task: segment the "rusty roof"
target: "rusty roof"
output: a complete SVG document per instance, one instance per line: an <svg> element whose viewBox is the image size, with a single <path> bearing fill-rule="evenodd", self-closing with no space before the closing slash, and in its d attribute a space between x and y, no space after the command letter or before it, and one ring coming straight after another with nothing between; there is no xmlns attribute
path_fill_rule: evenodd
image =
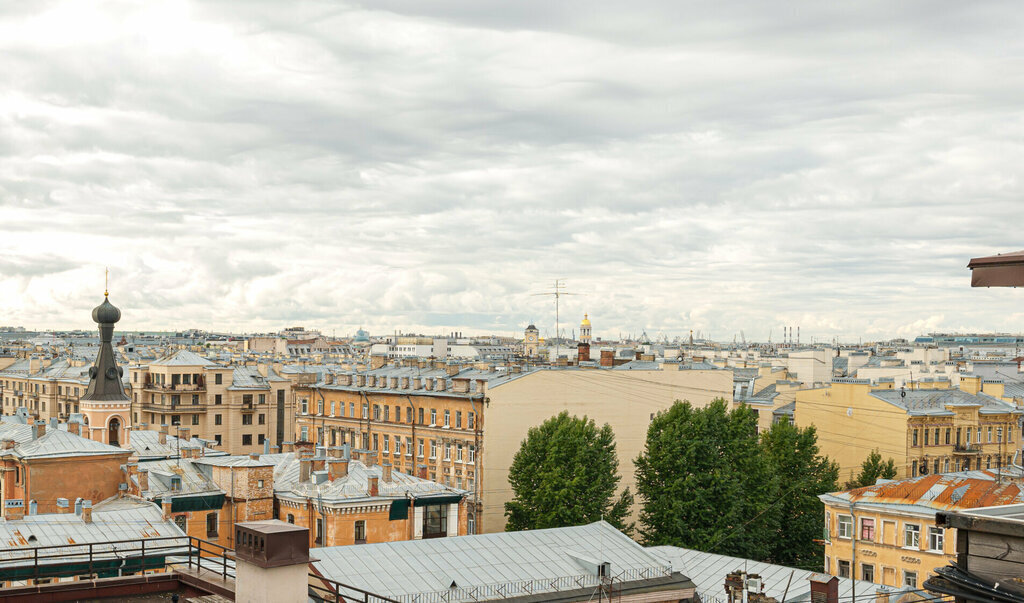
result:
<svg viewBox="0 0 1024 603"><path fill-rule="evenodd" d="M1019 476L1015 479L1007 479L1005 469L1000 483L996 469L943 474L937 474L880 483L870 486L822 495L822 501L841 504L860 503L872 505L909 505L936 510L952 510L1003 505L1024 502L1024 484Z"/></svg>

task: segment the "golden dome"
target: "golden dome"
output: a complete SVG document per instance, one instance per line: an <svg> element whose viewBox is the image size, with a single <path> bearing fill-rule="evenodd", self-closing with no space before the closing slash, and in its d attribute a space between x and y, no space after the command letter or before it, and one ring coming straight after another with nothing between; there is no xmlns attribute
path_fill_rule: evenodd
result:
<svg viewBox="0 0 1024 603"><path fill-rule="evenodd" d="M591 322L589 321L588 314L585 313L585 316L582 322L581 321L581 326L591 326Z"/></svg>

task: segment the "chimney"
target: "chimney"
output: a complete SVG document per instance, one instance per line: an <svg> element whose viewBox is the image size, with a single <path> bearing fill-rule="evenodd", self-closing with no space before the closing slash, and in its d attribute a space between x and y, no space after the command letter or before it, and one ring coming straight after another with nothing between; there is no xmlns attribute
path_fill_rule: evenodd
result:
<svg viewBox="0 0 1024 603"><path fill-rule="evenodd" d="M342 478L348 475L349 460L340 459L333 459L328 462L328 467L329 477L332 481L336 479Z"/></svg>
<svg viewBox="0 0 1024 603"><path fill-rule="evenodd" d="M600 366L605 367L610 367L614 365L614 350L600 350Z"/></svg>
<svg viewBox="0 0 1024 603"><path fill-rule="evenodd" d="M264 447L263 454L270 454L270 448L271 450L270 444L270 440L265 438L264 443Z"/></svg>
<svg viewBox="0 0 1024 603"><path fill-rule="evenodd" d="M385 355L375 354L371 356L370 361L370 365L371 371L382 367L387 363L387 358Z"/></svg>
<svg viewBox="0 0 1024 603"><path fill-rule="evenodd" d="M392 466L390 462L385 462L382 466L382 473L381 480L385 483L392 483Z"/></svg>
<svg viewBox="0 0 1024 603"><path fill-rule="evenodd" d="M364 387L366 384L366 376L363 374L356 374L355 385L358 387Z"/></svg>
<svg viewBox="0 0 1024 603"><path fill-rule="evenodd" d="M876 594L875 603L889 603L890 599L891 589L890 589L884 585L880 585L876 590Z"/></svg>
<svg viewBox="0 0 1024 603"><path fill-rule="evenodd" d="M188 427L179 427L177 437L184 442L190 441L191 437L190 428Z"/></svg>
<svg viewBox="0 0 1024 603"><path fill-rule="evenodd" d="M352 460L356 461L360 460L360 455L361 451L356 449L351 450L349 457L351 461Z"/></svg>
<svg viewBox="0 0 1024 603"><path fill-rule="evenodd" d="M33 439L37 439L45 435L46 429L46 422L41 420L36 420L33 425Z"/></svg>
<svg viewBox="0 0 1024 603"><path fill-rule="evenodd" d="M325 373L324 376L324 384L327 385L333 385L334 383L334 375L330 373Z"/></svg>
<svg viewBox="0 0 1024 603"><path fill-rule="evenodd" d="M80 435L80 424L76 421L69 421L67 424L67 431L69 434Z"/></svg>
<svg viewBox="0 0 1024 603"><path fill-rule="evenodd" d="M24 501L20 499L9 499L5 501L4 510L4 516L8 521L19 520L24 517Z"/></svg>
<svg viewBox="0 0 1024 603"><path fill-rule="evenodd" d="M82 512L83 499L81 497L77 497L75 502L74 511L76 516L80 516Z"/></svg>
<svg viewBox="0 0 1024 603"><path fill-rule="evenodd" d="M839 598L838 589L839 579L836 577L816 573L809 576L811 597L811 603L838 603Z"/></svg>
<svg viewBox="0 0 1024 603"><path fill-rule="evenodd" d="M250 460L259 461L260 459L260 454L258 453L250 453L249 456Z"/></svg>
<svg viewBox="0 0 1024 603"><path fill-rule="evenodd" d="M8 438L2 440L2 448L5 450L13 449L17 444L16 440Z"/></svg>
<svg viewBox="0 0 1024 603"><path fill-rule="evenodd" d="M586 343L579 343L578 346L578 362L586 362L590 361L590 345Z"/></svg>
<svg viewBox="0 0 1024 603"><path fill-rule="evenodd" d="M92 500L84 500L82 503L81 517L84 523L91 524L92 522ZM169 500L166 504L167 504L169 508L170 502Z"/></svg>
<svg viewBox="0 0 1024 603"><path fill-rule="evenodd" d="M417 465L417 476L421 479L427 479L428 473L428 466L424 464Z"/></svg>
<svg viewBox="0 0 1024 603"><path fill-rule="evenodd" d="M144 492L149 490L148 485L148 477L149 469L139 469L137 474L137 478L139 485L140 491Z"/></svg>
<svg viewBox="0 0 1024 603"><path fill-rule="evenodd" d="M422 378L417 376L413 378L412 387L415 390L421 389L423 381Z"/></svg>
<svg viewBox="0 0 1024 603"><path fill-rule="evenodd" d="M33 516L38 514L38 505L37 500L33 499L29 501L28 511L28 515Z"/></svg>
<svg viewBox="0 0 1024 603"><path fill-rule="evenodd" d="M375 497L379 495L378 478L374 476L370 476L372 477L368 477L367 486L368 491L370 497Z"/></svg>
<svg viewBox="0 0 1024 603"><path fill-rule="evenodd" d="M299 481L304 482L309 481L311 472L312 462L309 458L301 458L299 462L300 464Z"/></svg>
<svg viewBox="0 0 1024 603"><path fill-rule="evenodd" d="M448 376L452 376L456 374L461 370L458 364L450 362L445 364L445 371Z"/></svg>
<svg viewBox="0 0 1024 603"><path fill-rule="evenodd" d="M165 520L170 518L172 513L172 500L169 498L164 498L162 501L162 505L163 517Z"/></svg>
<svg viewBox="0 0 1024 603"><path fill-rule="evenodd" d="M315 457L311 459L311 469L313 472L325 470L326 461L326 457Z"/></svg>
<svg viewBox="0 0 1024 603"><path fill-rule="evenodd" d="M272 454L276 454L280 453L280 447L275 445L270 447L270 453Z"/></svg>
<svg viewBox="0 0 1024 603"><path fill-rule="evenodd" d="M290 441L282 442L282 451L285 453L289 453L294 451L294 442Z"/></svg>
<svg viewBox="0 0 1024 603"><path fill-rule="evenodd" d="M329 456L332 458L343 458L343 452L344 450L342 446L334 446L329 448Z"/></svg>
<svg viewBox="0 0 1024 603"><path fill-rule="evenodd" d="M56 502L57 512L59 514L65 514L70 513L71 509L70 510L69 500L66 498L58 498Z"/></svg>
<svg viewBox="0 0 1024 603"><path fill-rule="evenodd" d="M168 428L167 424L161 424L158 436L158 442L161 444L166 444L167 442Z"/></svg>
<svg viewBox="0 0 1024 603"><path fill-rule="evenodd" d="M130 447L130 441L132 426L124 426L124 441L121 447L126 448Z"/></svg>

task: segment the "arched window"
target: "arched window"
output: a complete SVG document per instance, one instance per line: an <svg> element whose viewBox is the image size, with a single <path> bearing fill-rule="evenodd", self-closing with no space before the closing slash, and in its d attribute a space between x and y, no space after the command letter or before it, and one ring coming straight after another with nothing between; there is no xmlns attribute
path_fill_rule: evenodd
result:
<svg viewBox="0 0 1024 603"><path fill-rule="evenodd" d="M286 519L287 523L291 524L295 524L295 519L293 514L287 514Z"/></svg>

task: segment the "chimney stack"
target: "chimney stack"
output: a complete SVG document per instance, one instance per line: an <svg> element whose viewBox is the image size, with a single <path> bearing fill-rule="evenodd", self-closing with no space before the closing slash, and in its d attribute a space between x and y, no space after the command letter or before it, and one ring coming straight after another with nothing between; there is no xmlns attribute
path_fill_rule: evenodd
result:
<svg viewBox="0 0 1024 603"><path fill-rule="evenodd" d="M81 517L84 523L91 524L92 522L92 500L84 500L82 503Z"/></svg>
<svg viewBox="0 0 1024 603"><path fill-rule="evenodd" d="M5 450L13 449L17 444L16 440L7 438L2 441L2 448Z"/></svg>
<svg viewBox="0 0 1024 603"><path fill-rule="evenodd" d="M428 473L428 465L422 464L417 466L417 476L421 479L427 479Z"/></svg>
<svg viewBox="0 0 1024 603"><path fill-rule="evenodd" d="M392 466L390 462L385 462L382 466L382 476L381 478L384 483L392 483Z"/></svg>
<svg viewBox="0 0 1024 603"><path fill-rule="evenodd" d="M45 435L46 431L46 422L41 420L36 420L33 425L33 439L37 439Z"/></svg>
<svg viewBox="0 0 1024 603"><path fill-rule="evenodd" d="M179 427L177 437L184 442L188 442L191 438L190 427Z"/></svg>
<svg viewBox="0 0 1024 603"><path fill-rule="evenodd" d="M67 425L67 429L68 433L76 435L80 435L80 424L76 421L68 421Z"/></svg>
<svg viewBox="0 0 1024 603"><path fill-rule="evenodd" d="M70 513L71 509L70 510L69 500L66 498L58 498L56 502L57 512L59 514L65 514Z"/></svg>
<svg viewBox="0 0 1024 603"><path fill-rule="evenodd" d="M160 429L158 436L158 442L161 444L166 444L167 442L168 428L168 424L161 424Z"/></svg>
<svg viewBox="0 0 1024 603"><path fill-rule="evenodd" d="M130 445L130 441L132 426L128 425L124 427L124 440L121 447L124 448L128 448Z"/></svg>
<svg viewBox="0 0 1024 603"><path fill-rule="evenodd" d="M367 485L369 494L372 498L378 496L379 492L378 482L378 478L374 476L368 478L368 483Z"/></svg>
<svg viewBox="0 0 1024 603"><path fill-rule="evenodd" d="M304 482L308 481L310 478L312 463L311 459L307 458L301 458L299 462L300 466L299 481Z"/></svg>
<svg viewBox="0 0 1024 603"><path fill-rule="evenodd" d="M28 511L28 515L32 516L37 515L38 511L38 505L37 500L33 499L29 501Z"/></svg>
<svg viewBox="0 0 1024 603"><path fill-rule="evenodd" d="M76 516L80 516L82 512L83 499L81 497L77 497L75 502L74 511Z"/></svg>
<svg viewBox="0 0 1024 603"><path fill-rule="evenodd" d="M838 603L839 599L838 588L839 580L837 577L814 573L809 577L811 598L811 603Z"/></svg>
<svg viewBox="0 0 1024 603"><path fill-rule="evenodd" d="M149 469L139 469L137 473L137 478L139 486L140 491L143 492L149 490L148 485L148 477Z"/></svg>
<svg viewBox="0 0 1024 603"><path fill-rule="evenodd" d="M9 499L5 501L4 516L8 521L19 520L24 517L24 501L20 499Z"/></svg>
<svg viewBox="0 0 1024 603"><path fill-rule="evenodd" d="M348 475L349 461L342 459L333 459L328 462L329 479L333 481L333 480L345 477Z"/></svg>
<svg viewBox="0 0 1024 603"><path fill-rule="evenodd" d="M260 454L258 453L250 453L249 456L250 459L255 461L259 461L260 459Z"/></svg>
<svg viewBox="0 0 1024 603"><path fill-rule="evenodd" d="M162 500L162 505L163 517L165 520L170 518L172 513L172 501L169 497Z"/></svg>
<svg viewBox="0 0 1024 603"><path fill-rule="evenodd" d="M289 453L294 451L294 442L290 441L282 442L282 451L285 453Z"/></svg>

